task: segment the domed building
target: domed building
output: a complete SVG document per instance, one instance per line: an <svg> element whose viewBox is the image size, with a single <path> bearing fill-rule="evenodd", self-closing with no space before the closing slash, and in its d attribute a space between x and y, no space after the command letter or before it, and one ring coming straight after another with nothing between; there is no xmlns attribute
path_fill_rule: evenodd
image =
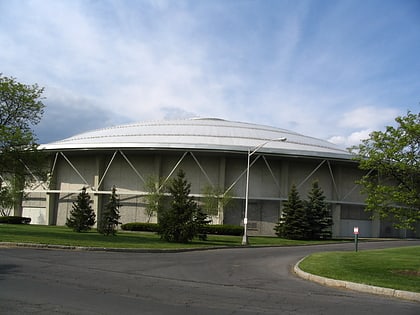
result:
<svg viewBox="0 0 420 315"><path fill-rule="evenodd" d="M318 181L332 209L334 237L353 236L353 226L358 226L361 237L398 236L390 224L370 219L368 214L364 212L364 198L360 193L360 187L354 182L363 175L350 153L328 142L288 130L261 125L210 118L144 122L143 123L122 125L86 132L66 139L40 146L51 155L50 183L40 183L27 191L28 197L23 204L23 215L31 217L34 224L64 225L77 195L84 186L91 195L94 209L97 215L115 185L121 201L121 222L156 222L156 215L150 218L145 211L145 196L149 193L147 183L151 177L166 182L176 175L177 169L183 169L191 186L191 193L200 203L210 191L217 191L219 195L229 196L230 202L224 207L219 207L212 215L212 224L223 224L243 225L245 204L248 199L247 224L249 235L274 235L273 228L281 215L283 202L287 199L291 185L296 184L302 200L306 198L314 180ZM250 187L247 195L247 181Z"/></svg>

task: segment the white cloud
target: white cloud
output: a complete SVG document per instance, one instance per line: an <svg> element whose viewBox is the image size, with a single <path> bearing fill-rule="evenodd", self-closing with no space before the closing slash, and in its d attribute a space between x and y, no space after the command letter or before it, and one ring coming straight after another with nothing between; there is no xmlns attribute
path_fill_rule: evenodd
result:
<svg viewBox="0 0 420 315"><path fill-rule="evenodd" d="M401 114L400 110L393 108L379 108L372 106L368 106L364 107L358 107L348 112L344 112L336 124L341 127L341 135L333 135L327 140L343 147L348 147L360 144L361 140L368 139L370 135L370 133L377 130L380 131L384 130L386 126L393 125L395 118L396 117Z"/></svg>
<svg viewBox="0 0 420 315"><path fill-rule="evenodd" d="M339 125L344 127L359 128L383 128L387 124L391 123L394 119L400 112L394 108L379 108L371 106L364 107L359 107L349 112L345 112L339 122Z"/></svg>
<svg viewBox="0 0 420 315"><path fill-rule="evenodd" d="M171 117L210 116L270 125L293 130L311 136L327 139L344 146L353 144L373 130L378 130L393 122L396 116L404 113L396 106L389 104L418 102L418 72L414 62L398 71L396 60L402 60L407 48L394 52L381 46L376 49L378 32L385 34L379 26L395 24L386 19L377 22L374 32L367 26L359 26L342 14L348 10L359 13L359 6L331 4L316 10L308 3L288 4L277 2L267 5L257 2L238 2L212 1L208 2L151 0L135 1L35 1L0 2L3 13L0 22L0 46L9 48L0 51L0 71L28 83L36 82L41 86L47 86L48 105L66 110L81 105L101 110L101 119L107 118L112 125L114 116L129 122ZM403 42L414 42L412 35ZM366 10L361 20L371 14Z"/></svg>
<svg viewBox="0 0 420 315"><path fill-rule="evenodd" d="M354 132L347 136L334 136L328 139L328 141L337 145L344 148L348 148L352 146L357 145L361 143L361 140L367 139L370 137L370 133L374 130L370 129L364 129L366 130L362 130Z"/></svg>

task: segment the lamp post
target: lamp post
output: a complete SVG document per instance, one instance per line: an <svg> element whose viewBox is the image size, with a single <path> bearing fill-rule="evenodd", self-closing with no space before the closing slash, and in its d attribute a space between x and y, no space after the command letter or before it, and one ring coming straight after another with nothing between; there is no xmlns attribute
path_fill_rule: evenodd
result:
<svg viewBox="0 0 420 315"><path fill-rule="evenodd" d="M248 245L247 225L248 223L248 211L249 189L249 183L250 163L250 159L253 154L254 154L261 148L265 145L270 142L277 141L283 141L283 142L287 140L287 138L283 137L278 137L280 138L276 138L268 140L257 146L251 150L251 148L248 148L247 155L247 165L246 182L245 203L244 224L244 232L242 241L242 245Z"/></svg>

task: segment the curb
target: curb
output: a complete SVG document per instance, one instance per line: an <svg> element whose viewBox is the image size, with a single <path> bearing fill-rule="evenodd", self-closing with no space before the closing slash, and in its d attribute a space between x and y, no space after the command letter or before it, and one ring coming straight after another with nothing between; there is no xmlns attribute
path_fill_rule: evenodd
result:
<svg viewBox="0 0 420 315"><path fill-rule="evenodd" d="M4 242L0 242L0 248L17 248L21 247L23 248L46 249L69 250L79 251L106 252L116 252L139 253L176 253L198 251L212 250L217 249L239 248L241 247L228 247L224 246L214 247L207 247L185 248L160 249L136 248L118 248L96 247L87 247L81 246L61 245L45 244L31 243L24 243Z"/></svg>
<svg viewBox="0 0 420 315"><path fill-rule="evenodd" d="M323 285L335 288L346 289L360 292L364 293L368 293L390 297L398 298L411 301L420 302L420 293L413 292L375 286L363 284L328 278L311 274L304 271L299 268L299 264L307 257L304 257L295 264L293 271L301 278Z"/></svg>

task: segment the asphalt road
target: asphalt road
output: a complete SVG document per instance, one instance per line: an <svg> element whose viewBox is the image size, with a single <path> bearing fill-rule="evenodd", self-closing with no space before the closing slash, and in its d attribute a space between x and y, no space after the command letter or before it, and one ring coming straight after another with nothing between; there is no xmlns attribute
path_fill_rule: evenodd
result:
<svg viewBox="0 0 420 315"><path fill-rule="evenodd" d="M312 252L336 250L354 250L354 244L272 248L246 248L170 253L143 253L49 250L18 248L0 248L0 314L181 314L368 314L420 314L420 303L413 302L344 290L329 288L297 278L291 271L293 265L301 258ZM359 243L359 250L410 245L420 245L420 241L394 241L390 242Z"/></svg>

